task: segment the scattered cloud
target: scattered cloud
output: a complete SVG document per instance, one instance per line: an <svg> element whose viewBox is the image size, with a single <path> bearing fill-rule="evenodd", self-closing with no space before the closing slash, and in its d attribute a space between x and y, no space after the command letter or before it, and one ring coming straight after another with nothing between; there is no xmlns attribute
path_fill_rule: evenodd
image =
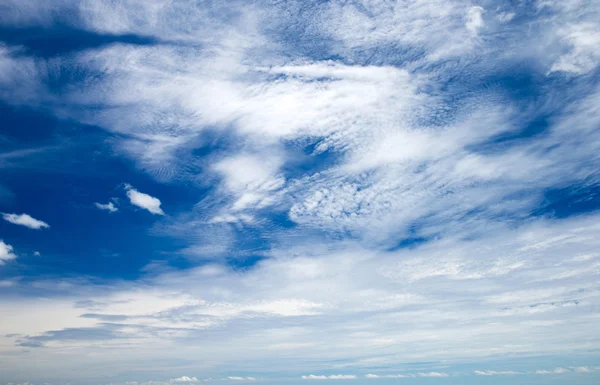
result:
<svg viewBox="0 0 600 385"><path fill-rule="evenodd" d="M14 214L2 213L4 219L9 222L17 225L21 225L33 229L49 228L50 226L45 222L36 219L27 214Z"/></svg>
<svg viewBox="0 0 600 385"><path fill-rule="evenodd" d="M229 380L236 381L254 381L257 380L253 377L246 377L234 376L230 376L226 378Z"/></svg>
<svg viewBox="0 0 600 385"><path fill-rule="evenodd" d="M109 202L105 204L97 203L96 201L95 206L99 209L108 211L112 213L118 211L118 209L114 204L113 202ZM130 199L132 199L131 196Z"/></svg>
<svg viewBox="0 0 600 385"><path fill-rule="evenodd" d="M139 192L130 185L127 184L126 187L127 195L130 200L131 204L139 207L145 209L151 213L157 215L164 215L163 211L160 207L162 202L157 198L151 196L147 194Z"/></svg>
<svg viewBox="0 0 600 385"><path fill-rule="evenodd" d="M192 383L200 381L195 377L181 376L183 377L176 378L169 381L171 383Z"/></svg>

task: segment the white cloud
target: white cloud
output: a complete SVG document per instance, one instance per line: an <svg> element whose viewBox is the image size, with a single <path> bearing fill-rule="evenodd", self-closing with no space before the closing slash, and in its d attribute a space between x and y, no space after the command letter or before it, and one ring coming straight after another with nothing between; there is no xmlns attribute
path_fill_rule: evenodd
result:
<svg viewBox="0 0 600 385"><path fill-rule="evenodd" d="M10 245L3 242L5 241L0 240L0 265L3 265L7 261L12 260L17 258L17 256L13 251L13 247Z"/></svg>
<svg viewBox="0 0 600 385"><path fill-rule="evenodd" d="M131 204L140 207L149 211L150 213L158 215L164 215L164 211L160 208L161 202L159 199L138 191L131 186L126 184L127 195L130 200Z"/></svg>
<svg viewBox="0 0 600 385"><path fill-rule="evenodd" d="M448 375L447 373L439 372L426 372L428 373L419 372L418 375L420 377L448 377Z"/></svg>
<svg viewBox="0 0 600 385"><path fill-rule="evenodd" d="M600 62L600 54L597 49L600 44L600 24L596 23L580 23L578 24L570 25L560 30L559 33L565 43L570 46L569 52L561 55L555 63L551 66L550 72L562 71L577 74L583 74L592 71Z"/></svg>
<svg viewBox="0 0 600 385"><path fill-rule="evenodd" d="M364 378L373 379L383 379L402 378L412 378L417 377L413 374L392 374L384 375L368 374L364 376L366 377Z"/></svg>
<svg viewBox="0 0 600 385"><path fill-rule="evenodd" d="M36 281L30 285L56 295L24 307L24 300L0 301L0 325L18 335L0 343L12 358L13 344L42 342L50 348L33 353L41 366L70 373L91 373L100 376L145 362L185 362L194 356L194 370L223 376L211 363L237 369L327 371L392 368L399 362L442 361L452 363L510 356L571 355L599 347L589 337L598 322L590 315L598 305L598 216L543 220L529 217L549 189L596 182L600 135L600 90L589 84L564 84L557 75L539 97L523 97L500 80L515 68L532 70L532 80L549 71L583 75L596 69L597 7L592 1L543 1L545 10L526 22L518 6L484 9L453 0L321 2L310 4L292 2L231 3L184 1L57 1L50 5L11 0L0 18L7 25L50 25L57 20L97 34L155 36L169 45L113 44L46 61L0 46L0 98L9 102L60 107L56 114L113 131L115 148L159 181L184 180L215 188L192 211L173 220L172 227L199 243L188 248L202 254L234 255L239 228L253 228L242 238L270 242L265 258L248 269L233 269L226 265L163 271L157 268L137 282L107 283L101 287L70 280ZM50 98L43 85L64 68L92 75ZM494 147L498 137L515 138L537 115L552 116L544 134ZM127 187L130 203L162 216L161 200ZM268 208L293 221L293 232L260 215ZM194 156L193 149L215 146L207 132L222 140L208 156ZM396 250L399 240L421 237L429 242ZM14 360L8 370L24 372L28 365ZM369 374L366 378L403 378L401 374ZM419 376L447 376L419 367ZM479 375L506 375L511 372L477 371ZM115 360L119 349L137 353ZM305 379L333 379L337 376L307 375ZM214 229L235 228L225 235ZM319 158L318 167L303 169Z"/></svg>
<svg viewBox="0 0 600 385"><path fill-rule="evenodd" d="M522 372L510 371L483 371L477 370L473 372L476 373L474 374L481 376L487 376L506 375L519 375L523 374Z"/></svg>
<svg viewBox="0 0 600 385"><path fill-rule="evenodd" d="M571 367L572 370L577 373L590 373L594 371L593 368L591 368L587 366L580 366L578 367Z"/></svg>
<svg viewBox="0 0 600 385"><path fill-rule="evenodd" d="M224 195L233 194L233 202L226 210L231 213L221 213L212 219L216 222L234 222L241 220L248 222L252 221L251 216L238 212L248 209L260 209L270 205L274 202L273 194L285 185L285 178L278 173L281 165L281 160L274 157L269 157L247 154L240 154L233 157L220 160L213 167L223 178L225 190Z"/></svg>
<svg viewBox="0 0 600 385"><path fill-rule="evenodd" d="M113 202L109 202L105 204L97 203L96 201L95 206L99 209L108 211L112 213L118 211L118 209L114 204Z"/></svg>
<svg viewBox="0 0 600 385"><path fill-rule="evenodd" d="M182 376L182 377L177 378L169 380L170 383L189 383L198 382L199 380L195 377Z"/></svg>
<svg viewBox="0 0 600 385"><path fill-rule="evenodd" d="M571 371L567 369L560 367L558 367L553 370L537 370L536 369L535 374L546 375L559 374L563 374L570 373Z"/></svg>
<svg viewBox="0 0 600 385"><path fill-rule="evenodd" d="M480 29L484 26L483 16L484 10L481 6L474 6L468 9L467 16L466 27L472 34L476 35Z"/></svg>
<svg viewBox="0 0 600 385"><path fill-rule="evenodd" d="M102 317L123 317L110 329L120 337L102 343L115 349L125 342L131 351L141 351L148 357L165 357L143 349L150 344L166 349L174 360L192 356L219 361L228 366L237 366L242 361L254 368L265 367L277 357L282 363L269 366L269 372L284 370L292 365L297 370L327 372L331 367L314 367L315 356L327 363L336 360L344 365L336 370L372 370L394 365L399 361L414 362L425 358L450 363L520 354L524 359L544 353L580 352L589 350L589 330L594 330L595 320L586 316L600 301L597 285L597 258L574 258L597 252L600 240L595 236L598 230L598 215L573 219L545 221L514 229L498 228L478 240L450 239L434 241L414 249L391 252L376 252L353 243L319 245L317 241L274 248L269 258L244 271L213 265L181 271L167 271L146 279L143 285L134 283L98 288L76 282L58 282L44 287L48 294L67 286L70 292L82 292L77 301L86 301L74 308L72 300L49 299L39 303L9 301L0 305L0 323L7 332L36 337L47 331L86 327L77 335L84 339L88 330L100 331L107 327ZM86 356L69 354L69 349L94 342L64 339L59 335L47 343L72 358L67 362L48 358L49 363L65 370L75 365L88 366ZM432 276L408 269L397 263L415 258L430 260L434 269L439 264L451 273ZM502 266L508 256L517 256L526 263L507 274L497 274L493 266ZM19 319L45 319L58 310L64 315L48 324L30 322L25 324ZM562 271L577 270L576 275L547 279L558 267ZM113 361L101 351L97 351L112 369L124 363ZM194 368L216 377L220 374L209 368ZM565 301L577 301L571 307L551 306ZM433 368L420 370L422 374L443 373ZM541 302L549 304L544 312L535 311ZM313 375L305 379L329 379L328 375ZM288 349L268 349L273 346L292 347ZM84 314L93 314L96 318L80 317ZM451 266L447 260L462 262ZM553 331L540 334L539 329Z"/></svg>
<svg viewBox="0 0 600 385"><path fill-rule="evenodd" d="M46 223L40 220L34 218L27 214L13 214L3 213L3 218L7 221L14 224L24 226L33 229L49 228L50 226Z"/></svg>
<svg viewBox="0 0 600 385"><path fill-rule="evenodd" d="M226 378L229 380L236 381L254 381L257 380L253 377L246 377L234 376L230 376Z"/></svg>
<svg viewBox="0 0 600 385"><path fill-rule="evenodd" d="M306 375L302 376L302 379L307 380L350 380L357 379L357 375L346 375L342 374L334 375L317 375L309 374L311 375Z"/></svg>

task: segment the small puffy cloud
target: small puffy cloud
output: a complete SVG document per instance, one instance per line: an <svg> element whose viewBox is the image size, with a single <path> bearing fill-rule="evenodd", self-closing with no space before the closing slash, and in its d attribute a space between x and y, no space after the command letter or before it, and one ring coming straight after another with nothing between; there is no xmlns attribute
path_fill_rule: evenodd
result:
<svg viewBox="0 0 600 385"><path fill-rule="evenodd" d="M234 376L230 376L226 378L229 380L236 381L253 381L256 379L252 377L246 377Z"/></svg>
<svg viewBox="0 0 600 385"><path fill-rule="evenodd" d="M128 183L125 187L127 191L127 195L130 200L131 204L142 208L147 210L153 214L160 215L164 215L164 211L160 208L161 202L159 199L138 191L131 186Z"/></svg>
<svg viewBox="0 0 600 385"><path fill-rule="evenodd" d="M107 211L112 212L114 212L118 211L118 208L111 202L104 204L103 204L96 202L95 205L98 209Z"/></svg>
<svg viewBox="0 0 600 385"><path fill-rule="evenodd" d="M313 374L306 376L302 376L302 379L307 380L350 380L355 379L358 377L355 375L346 375L342 374L325 376L326 375L314 375Z"/></svg>
<svg viewBox="0 0 600 385"><path fill-rule="evenodd" d="M512 371L482 371L476 370L474 373L477 375L482 376L486 376L505 375L519 375L524 373Z"/></svg>
<svg viewBox="0 0 600 385"><path fill-rule="evenodd" d="M192 383L200 381L195 377L182 376L182 377L177 378L169 380L170 383Z"/></svg>
<svg viewBox="0 0 600 385"><path fill-rule="evenodd" d="M38 251L34 251L33 255L36 256L41 256L41 253Z"/></svg>
<svg viewBox="0 0 600 385"><path fill-rule="evenodd" d="M6 261L10 260L15 259L17 258L16 254L13 253L13 248L11 245L4 243L1 239L0 242L0 265L3 265Z"/></svg>
<svg viewBox="0 0 600 385"><path fill-rule="evenodd" d="M46 223L42 221L36 219L27 214L13 214L3 213L3 218L7 221L14 224L24 226L33 229L49 228L50 226Z"/></svg>
<svg viewBox="0 0 600 385"><path fill-rule="evenodd" d="M553 370L550 371L546 370L536 370L535 374L546 375L557 374L561 374L570 373L570 370L560 367L558 367Z"/></svg>
<svg viewBox="0 0 600 385"><path fill-rule="evenodd" d="M448 377L448 374L441 372L429 372L427 373L418 373L418 376L421 377Z"/></svg>

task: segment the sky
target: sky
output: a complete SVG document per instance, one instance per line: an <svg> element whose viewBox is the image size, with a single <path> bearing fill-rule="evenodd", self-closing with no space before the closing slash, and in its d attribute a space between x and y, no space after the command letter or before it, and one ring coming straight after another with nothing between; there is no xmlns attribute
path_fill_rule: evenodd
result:
<svg viewBox="0 0 600 385"><path fill-rule="evenodd" d="M318 384L361 385L422 384L475 385L596 384L600 383L600 2L593 0L144 0L1 0L0 5L0 385L153 385Z"/></svg>

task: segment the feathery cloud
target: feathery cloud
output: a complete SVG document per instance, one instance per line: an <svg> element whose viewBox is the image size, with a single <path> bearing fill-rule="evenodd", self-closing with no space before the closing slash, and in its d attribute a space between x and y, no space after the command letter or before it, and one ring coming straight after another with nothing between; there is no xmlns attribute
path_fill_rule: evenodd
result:
<svg viewBox="0 0 600 385"><path fill-rule="evenodd" d="M95 205L98 209L108 211L112 213L118 211L118 209L114 204L113 202L109 202L105 204L97 203L96 201Z"/></svg>

